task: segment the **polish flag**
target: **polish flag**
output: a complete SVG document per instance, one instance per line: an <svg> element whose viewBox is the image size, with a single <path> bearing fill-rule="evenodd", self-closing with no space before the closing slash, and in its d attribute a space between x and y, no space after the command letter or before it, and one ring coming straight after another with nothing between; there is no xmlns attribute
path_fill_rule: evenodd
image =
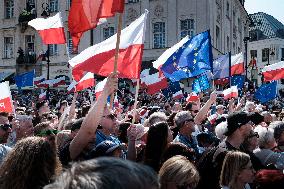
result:
<svg viewBox="0 0 284 189"><path fill-rule="evenodd" d="M218 115L216 114L212 114L214 115L210 115L208 118L209 123L210 121L210 124L214 124L218 117Z"/></svg>
<svg viewBox="0 0 284 189"><path fill-rule="evenodd" d="M149 75L144 78L144 82L146 86L147 90L147 93L150 94L154 94L158 92L162 89L164 89L168 87L168 83L166 78L164 76L160 77L158 71L157 73L150 75Z"/></svg>
<svg viewBox="0 0 284 189"><path fill-rule="evenodd" d="M66 42L65 34L64 32L64 28L61 17L61 13L60 12L55 15L51 17L44 19L46 18L37 18L32 20L28 22L28 26L29 25L36 29L39 33L41 37L44 44L65 44Z"/></svg>
<svg viewBox="0 0 284 189"><path fill-rule="evenodd" d="M150 69L144 69L142 72L141 70L140 79L141 84L145 83L145 81L147 78L147 76L151 75L149 73Z"/></svg>
<svg viewBox="0 0 284 189"><path fill-rule="evenodd" d="M104 80L98 83L97 84L95 88L95 93L96 99L98 99L104 88L107 80L107 78L104 79Z"/></svg>
<svg viewBox="0 0 284 189"><path fill-rule="evenodd" d="M63 77L56 78L58 79L46 80L42 82L37 85L39 87L47 88L48 86L51 87L58 87L60 85L65 85L65 76L61 76Z"/></svg>
<svg viewBox="0 0 284 189"><path fill-rule="evenodd" d="M120 41L118 63L117 62L118 77L123 78L137 79L140 78L140 74L142 58L143 51L144 45L144 39L146 24L146 20L148 12L146 9L145 13L123 30L122 29ZM69 60L69 64L73 67L73 76L76 81L80 80L82 76L82 72L85 71L95 73L99 75L106 76L113 72L114 66L114 62L116 43L117 38L116 34L111 37L100 43L90 47L81 52L80 54Z"/></svg>
<svg viewBox="0 0 284 189"><path fill-rule="evenodd" d="M199 100L199 96L194 92L193 92L187 97L186 101L189 102L194 102Z"/></svg>
<svg viewBox="0 0 284 189"><path fill-rule="evenodd" d="M94 76L94 74L90 72L89 72L77 83L76 87L76 91L81 91L87 88L92 87L95 85Z"/></svg>
<svg viewBox="0 0 284 189"><path fill-rule="evenodd" d="M230 99L234 97L237 98L238 96L238 90L237 86L233 86L223 91L224 99L227 100L225 99Z"/></svg>
<svg viewBox="0 0 284 189"><path fill-rule="evenodd" d="M231 75L241 74L244 73L245 69L244 71L244 61L243 54L242 52L233 56L231 56Z"/></svg>
<svg viewBox="0 0 284 189"><path fill-rule="evenodd" d="M42 82L46 80L45 79L44 76L39 76L41 77L35 77L34 80L34 85L37 85Z"/></svg>
<svg viewBox="0 0 284 189"><path fill-rule="evenodd" d="M84 32L91 29L96 27L101 21L101 20L109 17L113 17L116 13L123 13L124 7L124 0L79 0L75 1L72 1L72 4L69 13L68 22L68 26L70 33L72 37L73 45L74 48L77 49L81 37L83 33Z"/></svg>
<svg viewBox="0 0 284 189"><path fill-rule="evenodd" d="M269 81L278 80L284 78L284 61L283 61L270 65L266 66L262 69L262 73L264 77L264 81Z"/></svg>
<svg viewBox="0 0 284 189"><path fill-rule="evenodd" d="M73 81L67 88L67 94L69 94L73 92L75 92L76 85L78 82L77 83L74 79Z"/></svg>
<svg viewBox="0 0 284 189"><path fill-rule="evenodd" d="M42 101L46 99L46 91L42 93L39 95L39 101Z"/></svg>
<svg viewBox="0 0 284 189"><path fill-rule="evenodd" d="M6 112L11 113L13 112L13 108L11 94L9 84L7 82L4 82L0 83L0 112Z"/></svg>
<svg viewBox="0 0 284 189"><path fill-rule="evenodd" d="M179 99L184 97L183 93L180 89L180 91L177 91L177 92L173 94L173 99Z"/></svg>

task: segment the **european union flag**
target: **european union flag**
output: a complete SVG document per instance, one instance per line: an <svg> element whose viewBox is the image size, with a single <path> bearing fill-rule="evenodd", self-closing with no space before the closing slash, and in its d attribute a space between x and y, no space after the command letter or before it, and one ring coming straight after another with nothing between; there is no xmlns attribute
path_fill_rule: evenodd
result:
<svg viewBox="0 0 284 189"><path fill-rule="evenodd" d="M170 82L170 83L169 87L163 90L162 91L163 95L167 98L170 98L172 95L173 94L181 90L182 90L180 86L180 83L178 82Z"/></svg>
<svg viewBox="0 0 284 189"><path fill-rule="evenodd" d="M261 103L265 103L276 98L277 92L276 94L277 87L277 83L278 82L274 81L273 82L266 84L261 85L255 93L254 96L255 99L260 101Z"/></svg>
<svg viewBox="0 0 284 189"><path fill-rule="evenodd" d="M35 70L33 70L33 71L25 73L24 74L15 76L15 80L17 87L18 87L21 88L19 87L33 86L33 79L35 74Z"/></svg>
<svg viewBox="0 0 284 189"><path fill-rule="evenodd" d="M240 90L242 90L244 85L245 80L245 76L241 75L235 75L231 77L231 86L238 86L236 87Z"/></svg>
<svg viewBox="0 0 284 189"><path fill-rule="evenodd" d="M197 93L208 90L210 87L210 81L208 79L206 74L205 74L203 75L202 75L194 80L192 86L192 92L193 90L196 94Z"/></svg>
<svg viewBox="0 0 284 189"><path fill-rule="evenodd" d="M182 44L178 43L180 45L175 52L171 54L164 64L162 65L161 69L166 77L170 79L170 80L174 82L186 78L194 77L199 75L212 68L212 56L211 39L209 31L205 31L191 38L187 37L182 40L183 42Z"/></svg>
<svg viewBox="0 0 284 189"><path fill-rule="evenodd" d="M222 55L215 60L213 62L213 78L215 79L226 78L230 76L230 53L227 54L223 55Z"/></svg>

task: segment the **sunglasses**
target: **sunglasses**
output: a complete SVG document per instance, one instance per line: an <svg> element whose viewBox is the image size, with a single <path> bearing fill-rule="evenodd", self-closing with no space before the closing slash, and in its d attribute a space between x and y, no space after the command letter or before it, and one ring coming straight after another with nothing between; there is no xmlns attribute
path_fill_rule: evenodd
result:
<svg viewBox="0 0 284 189"><path fill-rule="evenodd" d="M114 114L108 114L110 115L102 116L103 117L108 118L112 120L115 120L116 119L116 115Z"/></svg>
<svg viewBox="0 0 284 189"><path fill-rule="evenodd" d="M55 129L51 130L46 130L42 131L37 135L39 136L43 136L41 137L45 136L49 136L53 134L56 135L57 135L59 131Z"/></svg>
<svg viewBox="0 0 284 189"><path fill-rule="evenodd" d="M198 110L189 110L194 113L198 113L200 111Z"/></svg>
<svg viewBox="0 0 284 189"><path fill-rule="evenodd" d="M256 132L248 136L248 138L256 137L259 138L259 134Z"/></svg>
<svg viewBox="0 0 284 189"><path fill-rule="evenodd" d="M5 131L6 131L10 128L11 130L12 126L11 124L1 124L0 127L1 128Z"/></svg>

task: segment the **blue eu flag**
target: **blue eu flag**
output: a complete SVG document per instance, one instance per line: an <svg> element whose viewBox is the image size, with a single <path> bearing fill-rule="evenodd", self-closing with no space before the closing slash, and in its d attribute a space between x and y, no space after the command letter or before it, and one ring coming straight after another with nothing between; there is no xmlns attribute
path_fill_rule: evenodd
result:
<svg viewBox="0 0 284 189"><path fill-rule="evenodd" d="M193 81L192 88L192 92L193 90L196 94L197 93L208 90L210 87L210 81L208 79L206 74L199 76L198 78Z"/></svg>
<svg viewBox="0 0 284 189"><path fill-rule="evenodd" d="M15 82L17 86L17 87L21 88L19 87L33 86L33 79L35 74L35 70L34 70L30 72L29 72L19 75L15 76Z"/></svg>
<svg viewBox="0 0 284 189"><path fill-rule="evenodd" d="M162 90L163 95L167 98L170 98L172 94L173 94L181 90L182 90L180 86L180 83L178 82L170 82L169 87L166 89Z"/></svg>
<svg viewBox="0 0 284 189"><path fill-rule="evenodd" d="M174 82L186 78L194 77L199 75L207 71L212 69L212 56L211 39L209 31L205 31L191 38L187 37L183 45L176 50L165 62L162 66L161 69L166 77L170 79L170 80Z"/></svg>
<svg viewBox="0 0 284 189"><path fill-rule="evenodd" d="M242 89L244 85L245 80L245 76L241 75L235 75L231 77L231 86L238 86L236 87L240 90L242 90Z"/></svg>
<svg viewBox="0 0 284 189"><path fill-rule="evenodd" d="M276 98L277 92L276 94L277 87L277 83L278 82L274 81L273 82L266 84L261 85L255 93L254 96L255 99L260 101L261 103L265 103Z"/></svg>

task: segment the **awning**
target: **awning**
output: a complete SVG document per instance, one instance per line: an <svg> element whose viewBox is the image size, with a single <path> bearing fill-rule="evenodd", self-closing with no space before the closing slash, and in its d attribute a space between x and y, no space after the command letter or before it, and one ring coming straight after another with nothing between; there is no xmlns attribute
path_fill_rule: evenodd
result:
<svg viewBox="0 0 284 189"><path fill-rule="evenodd" d="M0 72L0 82L7 78L8 77L15 73L16 72L10 71L3 71L5 72Z"/></svg>

